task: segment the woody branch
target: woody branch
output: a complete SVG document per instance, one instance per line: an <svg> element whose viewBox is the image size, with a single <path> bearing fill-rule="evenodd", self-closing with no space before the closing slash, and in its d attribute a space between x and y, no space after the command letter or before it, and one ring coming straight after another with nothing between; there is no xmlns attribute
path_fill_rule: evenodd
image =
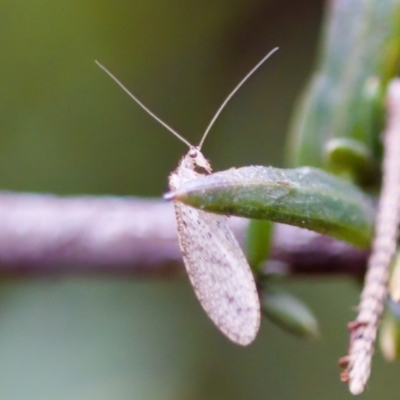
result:
<svg viewBox="0 0 400 400"><path fill-rule="evenodd" d="M53 195L8 193L3 191L0 195L0 275L30 278L42 276L91 275L107 274L111 276L138 277L175 276L183 273L183 266L177 242L175 219L172 204L159 200L116 197L58 197ZM265 270L291 274L306 274L310 275L333 274L360 275L365 271L367 253L342 242L299 228L277 224L275 228L271 258L265 266ZM243 238L247 220L231 218L232 228L239 238Z"/></svg>

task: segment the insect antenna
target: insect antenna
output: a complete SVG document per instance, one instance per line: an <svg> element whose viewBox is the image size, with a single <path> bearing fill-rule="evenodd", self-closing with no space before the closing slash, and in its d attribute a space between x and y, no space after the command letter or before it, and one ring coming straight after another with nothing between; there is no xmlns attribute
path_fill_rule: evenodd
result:
<svg viewBox="0 0 400 400"><path fill-rule="evenodd" d="M276 47L269 52L266 56L264 56L262 60L254 67L252 69L239 83L233 90L226 98L217 111L211 120L205 131L201 140L198 146L201 150L202 144L203 146L204 141L213 125L226 105L241 87L266 60L274 53L280 48Z"/></svg>
<svg viewBox="0 0 400 400"><path fill-rule="evenodd" d="M162 125L174 135L183 142L190 148L194 147L189 142L172 128L155 114L146 106L135 96L113 75L109 70L96 60L95 59L95 63L113 79L131 98L145 111L158 122Z"/></svg>

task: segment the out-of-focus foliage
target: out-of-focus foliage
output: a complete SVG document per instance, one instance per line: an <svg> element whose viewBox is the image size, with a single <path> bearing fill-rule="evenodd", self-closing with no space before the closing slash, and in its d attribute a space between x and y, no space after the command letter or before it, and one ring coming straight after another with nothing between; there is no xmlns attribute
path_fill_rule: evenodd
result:
<svg viewBox="0 0 400 400"><path fill-rule="evenodd" d="M299 104L292 128L292 141L290 151L290 163L295 166L308 165L326 169L361 184L376 184L379 172L381 150L380 135L383 129L384 111L383 102L386 86L389 80L397 75L400 63L400 0L365 1L361 0L330 1L326 14L323 40L321 40L318 65Z"/></svg>
<svg viewBox="0 0 400 400"><path fill-rule="evenodd" d="M263 315L265 315L272 321L286 330L297 336L310 339L318 337L319 333L318 323L311 310L303 303L298 299L289 294L281 292L270 292L267 290L261 295L261 307Z"/></svg>

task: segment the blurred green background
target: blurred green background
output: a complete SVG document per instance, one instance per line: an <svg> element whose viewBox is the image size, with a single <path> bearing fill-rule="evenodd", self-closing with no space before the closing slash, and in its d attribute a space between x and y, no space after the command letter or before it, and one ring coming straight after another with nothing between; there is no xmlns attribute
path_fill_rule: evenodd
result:
<svg viewBox="0 0 400 400"><path fill-rule="evenodd" d="M167 188L167 177L187 148L149 117L94 64L95 58L103 63L157 114L195 144L224 97L259 59L275 46L281 48L245 86L227 107L205 143L204 152L216 170L251 164L282 166L284 141L294 101L304 85L312 67L322 16L323 2L315 0L226 1L182 2L171 0L32 2L1 0L0 5L0 127L0 187L7 190L40 192L160 196ZM337 359L346 353L348 342L346 324L355 314L351 307L358 303L358 288L347 279L293 280L284 287L303 298L314 310L321 324L322 338L316 342L307 342L291 337L265 320L257 341L247 349L240 348L227 341L205 316L186 281L123 281L119 279L70 279L2 282L0 290L0 399L235 399L350 399L346 386L340 383ZM398 366L385 364L378 355L364 399L397 399Z"/></svg>

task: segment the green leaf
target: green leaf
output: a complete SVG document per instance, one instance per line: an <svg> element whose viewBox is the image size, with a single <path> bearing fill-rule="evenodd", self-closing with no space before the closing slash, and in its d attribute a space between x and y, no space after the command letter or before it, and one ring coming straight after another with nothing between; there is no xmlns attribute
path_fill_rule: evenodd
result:
<svg viewBox="0 0 400 400"><path fill-rule="evenodd" d="M263 314L272 321L284 329L301 337L314 338L319 335L319 329L317 321L310 309L296 298L286 293L263 293L261 299L261 306Z"/></svg>
<svg viewBox="0 0 400 400"><path fill-rule="evenodd" d="M271 243L273 232L273 225L270 221L262 220L254 220L254 219L250 221L247 229L246 240L246 252L247 258L254 272L258 272L261 267L263 262L269 258Z"/></svg>
<svg viewBox="0 0 400 400"><path fill-rule="evenodd" d="M352 182L361 182L360 177L367 177L366 180L373 181L378 179L377 174L378 169L376 164L372 158L369 149L363 142L344 137L333 138L328 141L326 145L326 154L325 158L331 172L339 176Z"/></svg>
<svg viewBox="0 0 400 400"><path fill-rule="evenodd" d="M357 187L323 171L314 168L306 167L295 169L280 169L271 167L254 166L228 170L216 173L187 182L177 191L166 195L166 198L177 200L206 211L255 219L266 219L271 221L294 225L332 236L360 247L368 247L372 236L374 217L374 209L370 200Z"/></svg>

